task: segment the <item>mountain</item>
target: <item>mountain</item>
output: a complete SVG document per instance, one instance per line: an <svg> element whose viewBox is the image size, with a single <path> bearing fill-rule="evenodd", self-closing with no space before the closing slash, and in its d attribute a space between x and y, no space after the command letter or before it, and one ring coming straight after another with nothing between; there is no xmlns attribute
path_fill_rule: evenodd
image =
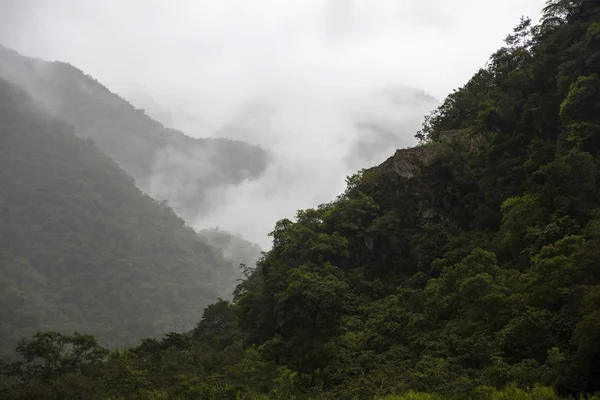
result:
<svg viewBox="0 0 600 400"><path fill-rule="evenodd" d="M69 125L48 116L22 91L4 80L0 80L0 246L0 348L14 345L19 339L39 330L77 331L96 334L104 344L123 347L144 337L192 328L205 306L219 296L227 296L234 289L238 266L223 258L220 252L198 237L167 205L142 193L127 174L107 156L99 152L91 140L76 137Z"/></svg>
<svg viewBox="0 0 600 400"><path fill-rule="evenodd" d="M221 299L207 307L192 334L169 334L160 340L146 339L128 351L110 356L89 337L42 332L23 342L17 349L26 362L0 364L6 398L119 398L232 399L523 400L600 399L600 3L595 0L549 0L538 26L524 18L489 62L462 87L452 92L424 122L419 147L400 149L384 163L348 177L346 190L330 203L298 212L294 220L283 219L273 227L273 246L236 290L232 303ZM66 342L73 350L60 352Z"/></svg>
<svg viewBox="0 0 600 400"><path fill-rule="evenodd" d="M201 238L212 246L222 251L223 256L227 259L232 261L237 265L243 264L248 267L253 268L262 256L262 251L259 245L248 241L239 235L234 235L218 228L204 229L199 231L198 234Z"/></svg>
<svg viewBox="0 0 600 400"><path fill-rule="evenodd" d="M174 129L174 122L171 113L155 100L151 95L141 88L130 88L127 92L123 93L125 98L137 109L142 109L146 115L162 124L166 128Z"/></svg>
<svg viewBox="0 0 600 400"><path fill-rule="evenodd" d="M273 248L263 257L253 275L242 284L232 307L236 314L236 329L223 329L248 349L226 381L233 383L246 362L254 361L256 347L261 361L284 369L271 373L270 389L279 390L282 379L295 382L293 394L301 398L369 399L379 396L392 399L540 399L577 398L600 394L600 3L596 1L549 1L539 26L524 18L489 62L427 118L417 137L423 144L399 151L384 163L348 178L346 191L335 200L316 208L299 211L295 219L278 221L273 233ZM261 390L258 378L240 391Z"/></svg>
<svg viewBox="0 0 600 400"><path fill-rule="evenodd" d="M0 76L25 89L35 101L52 115L74 126L76 135L83 138L91 138L99 149L113 159L129 174L135 178L137 186L155 198L166 200L184 218L189 219L209 212L210 205L207 194L212 188L238 184L245 180L254 179L261 175L269 161L268 153L262 149L244 142L225 139L192 138L179 131L166 128L91 77L70 64L59 62L50 62L22 56L13 50L0 46Z"/></svg>

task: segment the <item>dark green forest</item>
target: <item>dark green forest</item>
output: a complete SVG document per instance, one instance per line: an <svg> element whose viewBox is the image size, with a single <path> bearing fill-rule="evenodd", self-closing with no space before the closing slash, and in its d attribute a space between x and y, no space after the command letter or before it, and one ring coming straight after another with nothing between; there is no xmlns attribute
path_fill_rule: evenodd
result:
<svg viewBox="0 0 600 400"><path fill-rule="evenodd" d="M91 141L75 137L70 126L43 115L24 92L0 78L0 276L0 349L13 348L19 339L44 330L70 331L77 330L95 334L104 345L125 347L147 336L161 335L173 330L191 329L207 304L235 287L238 267L193 231L164 203L158 202L141 192L130 177L110 159L98 151Z"/></svg>
<svg viewBox="0 0 600 400"><path fill-rule="evenodd" d="M347 178L347 190L332 202L298 212L294 220L279 220L272 233L273 245L235 290L232 301L220 300L206 307L193 332L169 333L161 339L143 339L136 347L110 351L98 345L96 338L79 333L42 332L20 342L15 349L19 357L2 365L1 395L16 399L327 399L429 400L434 399L599 399L600 391L600 4L597 0L550 0L538 25L524 18L484 67L425 120L416 148L400 150L385 163Z"/></svg>
<svg viewBox="0 0 600 400"><path fill-rule="evenodd" d="M206 190L219 186L234 185L246 180L260 177L269 162L269 155L264 149L244 142L218 138L194 138L174 129L168 129L107 88L95 79L72 65L62 62L51 62L23 56L15 51L0 45L0 76L24 89L36 102L40 108L73 126L75 135L92 139L100 151L108 155L136 180L136 184L147 193L160 195L159 200L167 200L179 215L186 218L208 213L210 204L205 201Z"/></svg>

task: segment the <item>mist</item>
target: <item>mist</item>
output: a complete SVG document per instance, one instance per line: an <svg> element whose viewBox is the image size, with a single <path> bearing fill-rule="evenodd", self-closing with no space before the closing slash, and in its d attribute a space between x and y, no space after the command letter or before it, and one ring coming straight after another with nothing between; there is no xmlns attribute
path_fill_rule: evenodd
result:
<svg viewBox="0 0 600 400"><path fill-rule="evenodd" d="M210 212L200 212L186 221L197 229L215 226L240 234L268 249L271 243L266 235L280 218L292 218L296 210L328 202L344 190L346 176L384 161L395 149L415 145L414 136L424 118L449 92L463 84L485 62L524 14L536 20L545 0L476 1L348 0L282 2L273 0L249 1L178 1L175 5L158 0L101 1L56 0L52 2L5 0L0 4L0 42L28 56L65 61L77 66L139 107L151 108L153 117L194 137L227 137L259 145L272 153L272 160L262 177L234 186L217 187L206 194ZM157 160L151 195L167 197L170 192L185 191L185 185L161 179L161 164Z"/></svg>

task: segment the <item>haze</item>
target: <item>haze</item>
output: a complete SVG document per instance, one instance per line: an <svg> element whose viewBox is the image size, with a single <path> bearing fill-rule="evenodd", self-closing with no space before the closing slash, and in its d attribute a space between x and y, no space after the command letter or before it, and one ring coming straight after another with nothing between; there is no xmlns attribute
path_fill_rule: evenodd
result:
<svg viewBox="0 0 600 400"><path fill-rule="evenodd" d="M163 122L196 137L223 136L258 144L272 152L274 160L261 179L211 192L211 213L200 213L188 223L197 228L216 226L241 234L267 248L271 245L266 235L278 219L293 216L296 210L332 200L344 190L344 176L383 161L398 147L411 146L424 116L455 88L463 84L502 44L502 40L524 15L537 19L544 0L476 1L470 0L286 1L210 1L106 0L102 1L56 0L51 2L31 0L0 1L0 42L28 56L70 62L149 113ZM157 178L151 194L162 199L181 188Z"/></svg>

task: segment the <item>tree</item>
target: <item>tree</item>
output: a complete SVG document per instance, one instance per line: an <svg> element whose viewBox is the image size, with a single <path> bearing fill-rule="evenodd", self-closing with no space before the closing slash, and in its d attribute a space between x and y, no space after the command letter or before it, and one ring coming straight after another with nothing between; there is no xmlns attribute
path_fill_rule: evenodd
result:
<svg viewBox="0 0 600 400"><path fill-rule="evenodd" d="M237 320L235 312L230 302L219 298L215 303L211 304L205 308L201 321L197 325L194 331L194 339L207 343L216 350L222 350L233 344L235 338L237 327Z"/></svg>
<svg viewBox="0 0 600 400"><path fill-rule="evenodd" d="M74 332L71 336L55 332L41 332L36 334L29 340L23 340L17 345L16 352L26 360L24 372L29 376L38 376L47 379L70 373L81 373L88 368L98 366L103 362L108 354L108 350L100 346L94 336Z"/></svg>

